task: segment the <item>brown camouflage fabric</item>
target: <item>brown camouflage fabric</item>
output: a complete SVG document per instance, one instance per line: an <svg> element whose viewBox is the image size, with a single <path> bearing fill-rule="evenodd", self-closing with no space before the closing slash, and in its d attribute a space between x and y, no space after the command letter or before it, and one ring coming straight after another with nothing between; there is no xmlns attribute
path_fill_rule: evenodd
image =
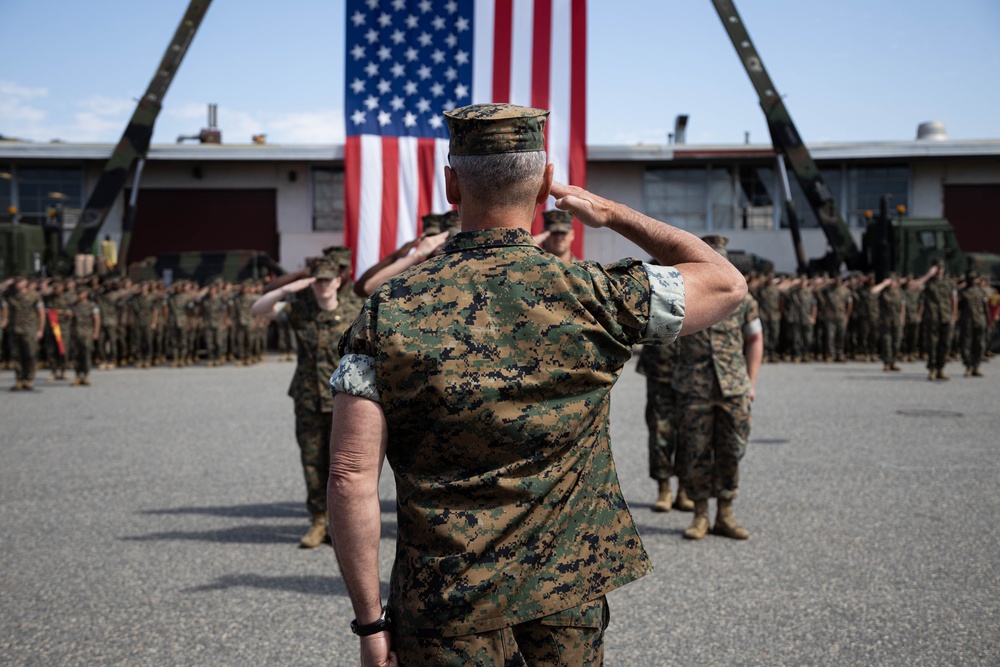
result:
<svg viewBox="0 0 1000 667"><path fill-rule="evenodd" d="M903 309L905 302L904 292L898 287L890 286L881 291L878 296L879 300L879 328L881 361L885 364L895 364L900 351L903 327Z"/></svg>
<svg viewBox="0 0 1000 667"><path fill-rule="evenodd" d="M922 321L927 355L927 369L932 370L942 370L946 364L954 328L952 323L954 287L950 280L945 277L934 276L925 284L923 292L923 317Z"/></svg>
<svg viewBox="0 0 1000 667"><path fill-rule="evenodd" d="M294 407L296 440L300 450L300 455L307 492L306 506L311 515L321 514L327 511L326 494L330 463L329 444L332 422L332 412L324 412L306 407L297 401Z"/></svg>
<svg viewBox="0 0 1000 667"><path fill-rule="evenodd" d="M609 441L610 391L637 342L671 342L680 326L682 300L674 300L674 324L649 339L651 303L661 313L650 275L665 289L679 289L680 273L660 266L650 274L638 260L626 260L604 267L591 261L566 265L539 248L529 233L518 228L466 231L449 238L442 252L379 287L340 344L345 358L332 385L370 375L371 396L380 401L389 427L387 458L396 479L398 539L389 597L397 633L430 632L451 637L519 625L590 601L651 571L651 566L620 489Z"/></svg>
<svg viewBox="0 0 1000 667"><path fill-rule="evenodd" d="M649 475L652 479L663 481L677 475L681 467L677 451L679 415L677 394L672 385L679 345L644 345L637 364L637 372L645 376L647 381L645 417L649 435L648 441Z"/></svg>
<svg viewBox="0 0 1000 667"><path fill-rule="evenodd" d="M781 330L781 290L771 281L760 286L753 295L758 302L764 337L764 354L766 359L771 360L776 359Z"/></svg>
<svg viewBox="0 0 1000 667"><path fill-rule="evenodd" d="M476 104L444 113L450 132L449 151L451 155L461 156L540 151L545 151L544 127L549 111L507 104Z"/></svg>
<svg viewBox="0 0 1000 667"><path fill-rule="evenodd" d="M757 302L748 294L737 309L723 321L709 328L680 339L677 365L673 385L679 396L680 418L680 446L683 450L685 469L680 479L692 501L705 500L711 497L735 499L739 481L739 462L745 453L750 431L751 419L749 395L750 385L744 353L745 328L759 318Z"/></svg>
<svg viewBox="0 0 1000 667"><path fill-rule="evenodd" d="M963 364L968 368L976 368L981 364L985 349L985 343L988 321L985 307L987 296L985 290L977 285L970 285L959 292L959 343Z"/></svg>
<svg viewBox="0 0 1000 667"><path fill-rule="evenodd" d="M77 301L72 308L72 319L71 332L72 345L71 347L75 373L79 376L86 376L90 374L94 344L94 314L100 315L101 310L97 303L89 299L85 301Z"/></svg>
<svg viewBox="0 0 1000 667"><path fill-rule="evenodd" d="M16 291L11 287L5 296L8 310L8 332L10 336L10 354L15 366L16 381L29 382L34 380L38 354L38 341L37 336L43 305L41 297L34 291L30 289Z"/></svg>
<svg viewBox="0 0 1000 667"><path fill-rule="evenodd" d="M325 311L320 308L310 288L299 291L288 303L288 322L296 337L298 356L296 369L287 394L299 405L316 412L332 412L333 400L329 390L329 379L339 364L341 356L338 349L338 344L343 333L351 326L359 311L359 301L352 299L341 299L336 311Z"/></svg>
<svg viewBox="0 0 1000 667"><path fill-rule="evenodd" d="M572 231L572 214L566 211L554 209L544 211L543 215L544 223L544 230L552 232L567 232Z"/></svg>
<svg viewBox="0 0 1000 667"><path fill-rule="evenodd" d="M819 316L824 320L823 339L823 354L827 359L845 360L845 342L848 320L848 307L853 301L852 291L844 285L832 285L820 292L819 305Z"/></svg>

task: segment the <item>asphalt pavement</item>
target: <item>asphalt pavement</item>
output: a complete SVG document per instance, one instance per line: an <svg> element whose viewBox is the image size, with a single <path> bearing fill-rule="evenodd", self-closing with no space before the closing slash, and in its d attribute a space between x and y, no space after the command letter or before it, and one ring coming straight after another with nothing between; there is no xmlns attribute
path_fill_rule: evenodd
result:
<svg viewBox="0 0 1000 667"><path fill-rule="evenodd" d="M920 363L907 363L899 373L884 373L878 363L764 365L735 516L752 532L746 543L713 536L692 543L681 536L691 514L651 512L657 486L647 476L644 380L631 362L612 396L612 438L622 485L656 571L612 594L606 665L1000 665L1000 533L997 528L1000 508L1000 360L984 365L985 378L963 378L960 363L949 364L951 382L929 382ZM357 663L357 641L347 629L353 614L331 549L299 550L296 543L309 525L288 387L294 364L270 360L252 367L95 371L90 389L49 380L42 370L36 393L8 392L14 373L0 372L0 665L214 665L351 665ZM383 477L382 581L389 576L395 531L392 479Z"/></svg>

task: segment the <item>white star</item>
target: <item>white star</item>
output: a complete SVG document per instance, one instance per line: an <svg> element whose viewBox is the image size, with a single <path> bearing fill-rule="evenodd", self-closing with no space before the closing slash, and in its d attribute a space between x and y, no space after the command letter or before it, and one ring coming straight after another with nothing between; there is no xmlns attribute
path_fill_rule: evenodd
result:
<svg viewBox="0 0 1000 667"><path fill-rule="evenodd" d="M391 122L391 115L386 111L380 111L378 115L378 120L379 124L383 127Z"/></svg>
<svg viewBox="0 0 1000 667"><path fill-rule="evenodd" d="M440 96L444 94L444 86L439 82L435 82L430 88L431 92L434 97Z"/></svg>
<svg viewBox="0 0 1000 667"><path fill-rule="evenodd" d="M388 60L391 56L391 49L384 45L379 48L377 52L379 59L383 61Z"/></svg>
<svg viewBox="0 0 1000 667"><path fill-rule="evenodd" d="M409 95L413 95L417 93L418 87L416 83L412 81L407 81L403 88L405 94L409 96Z"/></svg>
<svg viewBox="0 0 1000 667"><path fill-rule="evenodd" d="M379 99L372 95L368 95L370 96L365 100L365 105L369 110L373 110L379 108Z"/></svg>
<svg viewBox="0 0 1000 667"><path fill-rule="evenodd" d="M360 110L356 110L352 115L352 121L357 125L364 123L366 120L366 113Z"/></svg>
<svg viewBox="0 0 1000 667"><path fill-rule="evenodd" d="M464 65L469 63L469 53L462 50L458 50L455 55L455 60L458 65Z"/></svg>
<svg viewBox="0 0 1000 667"><path fill-rule="evenodd" d="M405 35L403 31L396 29L392 34L391 38L394 44L402 44L405 40Z"/></svg>
<svg viewBox="0 0 1000 667"><path fill-rule="evenodd" d="M464 84L458 84L455 88L455 94L456 98L460 100L468 96L468 87Z"/></svg>
<svg viewBox="0 0 1000 667"><path fill-rule="evenodd" d="M443 63L445 59L445 54L439 48L432 53L431 58L434 63L439 64Z"/></svg>
<svg viewBox="0 0 1000 667"><path fill-rule="evenodd" d="M379 25L383 28L389 27L392 23L392 17L388 14L383 12L379 17L378 21Z"/></svg>
<svg viewBox="0 0 1000 667"><path fill-rule="evenodd" d="M449 99L450 100L447 100L443 106L443 110L448 111L452 111L456 107L455 102Z"/></svg>
<svg viewBox="0 0 1000 667"><path fill-rule="evenodd" d="M364 92L365 86L365 82L356 77L355 80L350 84L353 91L356 95L360 94Z"/></svg>
<svg viewBox="0 0 1000 667"><path fill-rule="evenodd" d="M459 17L455 23L455 27L458 32L462 32L469 29L469 20L464 17Z"/></svg>
<svg viewBox="0 0 1000 667"><path fill-rule="evenodd" d="M390 70L392 74L395 78L401 77L405 75L405 67L401 63L395 62Z"/></svg>
<svg viewBox="0 0 1000 667"><path fill-rule="evenodd" d="M405 24L408 29L413 30L417 28L419 23L418 19L415 15L409 14L405 20Z"/></svg>
<svg viewBox="0 0 1000 667"><path fill-rule="evenodd" d="M412 127L416 125L417 117L413 113L408 111L404 116L404 125L407 127Z"/></svg>
<svg viewBox="0 0 1000 667"><path fill-rule="evenodd" d="M379 41L378 31L373 28L367 31L365 36L367 40L371 45Z"/></svg>
<svg viewBox="0 0 1000 667"><path fill-rule="evenodd" d="M419 53L417 49L410 47L405 52L405 56L408 62L412 62L418 59Z"/></svg>
<svg viewBox="0 0 1000 667"><path fill-rule="evenodd" d="M432 27L436 30L442 30L446 27L446 23L444 17L436 16L432 21Z"/></svg>
<svg viewBox="0 0 1000 667"><path fill-rule="evenodd" d="M449 81L454 81L457 77L457 70L452 67L448 67L445 71L444 77Z"/></svg>
<svg viewBox="0 0 1000 667"><path fill-rule="evenodd" d="M405 8L406 4L406 0L393 0L392 5L394 11L401 11Z"/></svg>
<svg viewBox="0 0 1000 667"><path fill-rule="evenodd" d="M433 40L430 34L425 31L418 37L418 41L420 45L425 47L431 45Z"/></svg>
<svg viewBox="0 0 1000 667"><path fill-rule="evenodd" d="M449 34L444 40L446 44L449 48L455 48L457 45L457 37L453 34Z"/></svg>
<svg viewBox="0 0 1000 667"><path fill-rule="evenodd" d="M440 116L435 115L430 118L429 123L434 129L438 129L442 126L443 122Z"/></svg>
<svg viewBox="0 0 1000 667"><path fill-rule="evenodd" d="M366 15L360 11L356 11L352 16L351 19L355 27L359 27L366 22Z"/></svg>
<svg viewBox="0 0 1000 667"><path fill-rule="evenodd" d="M426 65L422 65L418 70L418 75L420 79L425 80L431 77L431 68Z"/></svg>
<svg viewBox="0 0 1000 667"><path fill-rule="evenodd" d="M418 4L419 8L422 13L426 13L430 11L432 7L432 4L430 0L423 0Z"/></svg>
<svg viewBox="0 0 1000 667"><path fill-rule="evenodd" d="M391 84L387 81L385 79L381 79L378 84L377 87L380 94L388 94L391 90Z"/></svg>
<svg viewBox="0 0 1000 667"><path fill-rule="evenodd" d="M416 105L417 110L421 113L427 113L430 109L430 101L424 98L420 98Z"/></svg>
<svg viewBox="0 0 1000 667"><path fill-rule="evenodd" d="M351 50L351 54L355 60L359 60L365 57L366 47L361 46L360 44L356 44Z"/></svg>
<svg viewBox="0 0 1000 667"><path fill-rule="evenodd" d="M378 7L379 3L379 0L366 0L366 4L368 5L369 9L374 11Z"/></svg>
<svg viewBox="0 0 1000 667"><path fill-rule="evenodd" d="M373 62L369 62L367 66L364 69L368 76L371 77L378 75L379 70L379 66Z"/></svg>
<svg viewBox="0 0 1000 667"><path fill-rule="evenodd" d="M391 101L390 105L392 109L397 111L402 109L405 105L404 100L398 96L394 96Z"/></svg>
<svg viewBox="0 0 1000 667"><path fill-rule="evenodd" d="M457 4L454 0L450 0L444 5L449 14L454 14L457 10Z"/></svg>

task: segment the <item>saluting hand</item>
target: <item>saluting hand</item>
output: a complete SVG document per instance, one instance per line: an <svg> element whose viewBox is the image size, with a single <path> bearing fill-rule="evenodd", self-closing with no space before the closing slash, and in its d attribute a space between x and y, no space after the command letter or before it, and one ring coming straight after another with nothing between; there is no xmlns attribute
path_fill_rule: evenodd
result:
<svg viewBox="0 0 1000 667"><path fill-rule="evenodd" d="M556 198L555 204L558 209L571 212L584 225L595 228L604 227L612 221L615 215L614 211L615 203L594 194L577 186L573 186L553 181L550 191L551 195Z"/></svg>

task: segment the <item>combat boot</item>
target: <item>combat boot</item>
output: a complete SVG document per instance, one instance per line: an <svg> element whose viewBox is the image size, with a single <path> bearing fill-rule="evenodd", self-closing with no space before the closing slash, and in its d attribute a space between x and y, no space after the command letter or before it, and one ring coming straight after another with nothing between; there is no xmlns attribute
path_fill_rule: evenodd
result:
<svg viewBox="0 0 1000 667"><path fill-rule="evenodd" d="M303 537L300 542L300 548L304 548L311 549L320 546L327 538L327 512L313 514L312 519L312 524L308 532Z"/></svg>
<svg viewBox="0 0 1000 667"><path fill-rule="evenodd" d="M76 376L73 381L72 380L71 386L78 386L82 384L82 377L80 376Z"/></svg>
<svg viewBox="0 0 1000 667"><path fill-rule="evenodd" d="M963 374L964 377L970 377L972 374L972 368L968 366L967 366Z"/></svg>
<svg viewBox="0 0 1000 667"><path fill-rule="evenodd" d="M22 389L25 391L34 391L34 385L33 380L27 380L25 381L24 381Z"/></svg>
<svg viewBox="0 0 1000 667"><path fill-rule="evenodd" d="M80 382L82 386L90 386L89 375L83 375Z"/></svg>
<svg viewBox="0 0 1000 667"><path fill-rule="evenodd" d="M14 385L10 388L10 391L19 391L23 389L24 385L23 381L19 380L17 380Z"/></svg>
<svg viewBox="0 0 1000 667"><path fill-rule="evenodd" d="M943 368L937 370L937 379L942 381L946 381L950 380L950 377L944 374Z"/></svg>
<svg viewBox="0 0 1000 667"><path fill-rule="evenodd" d="M895 363L890 363L889 366L888 370L891 371L901 371L902 369Z"/></svg>
<svg viewBox="0 0 1000 667"><path fill-rule="evenodd" d="M973 377L984 377L984 374L980 371L978 366L974 366L976 367L973 367L970 375Z"/></svg>
<svg viewBox="0 0 1000 667"><path fill-rule="evenodd" d="M694 503L689 499L683 486L679 486L678 492L673 507L679 511L690 512L694 510Z"/></svg>
<svg viewBox="0 0 1000 667"><path fill-rule="evenodd" d="M660 512L669 512L672 504L672 497L669 480L658 480L658 497L653 507L653 511Z"/></svg>
<svg viewBox="0 0 1000 667"><path fill-rule="evenodd" d="M699 500L694 502L694 516L691 525L683 532L686 539L696 540L704 538L707 533L709 528L708 515L708 500Z"/></svg>
<svg viewBox="0 0 1000 667"><path fill-rule="evenodd" d="M717 511L715 523L712 529L713 534L740 540L748 539L749 535L748 531L739 524L733 517L732 503L732 499L719 498L717 501Z"/></svg>

